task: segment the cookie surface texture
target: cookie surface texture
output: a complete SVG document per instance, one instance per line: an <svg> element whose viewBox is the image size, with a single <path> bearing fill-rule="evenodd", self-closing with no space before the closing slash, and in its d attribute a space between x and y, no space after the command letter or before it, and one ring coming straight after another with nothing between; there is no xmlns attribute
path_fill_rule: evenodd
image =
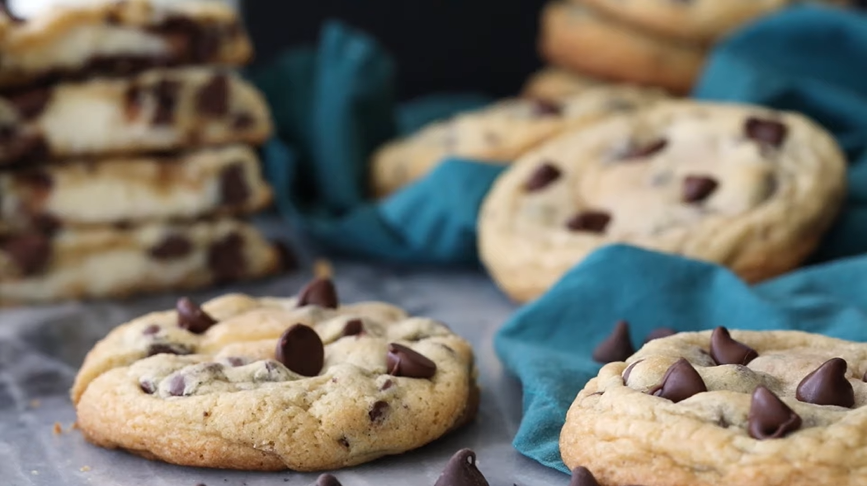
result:
<svg viewBox="0 0 867 486"><path fill-rule="evenodd" d="M712 357L711 332L684 333L650 342L625 362L608 363L580 392L568 412L560 439L561 454L567 467L586 466L603 485L618 486L637 484L648 486L795 486L828 485L851 486L867 483L867 395L867 384L862 379L867 368L867 344L850 342L796 331L732 331L730 337L757 352L747 364L717 364ZM670 369L694 369L707 391L688 391L686 398L676 402L654 394ZM846 405L820 405L801 397L807 377L817 369L828 370L827 362L838 364L833 371L824 373L818 385L831 396L855 398Z"/></svg>
<svg viewBox="0 0 867 486"><path fill-rule="evenodd" d="M725 265L749 282L763 280L795 268L815 247L838 212L845 190L845 158L833 138L815 123L798 114L777 112L753 106L671 101L624 116L613 117L557 137L522 157L497 180L484 201L479 219L479 255L498 284L512 297L520 301L536 298L593 251L607 244L622 243Z"/></svg>
<svg viewBox="0 0 867 486"><path fill-rule="evenodd" d="M334 301L321 285L298 298L254 298L243 295L226 295L201 305L208 317L195 333L179 326L187 319L176 311L156 312L116 328L89 353L72 389L80 429L89 442L108 448L122 448L146 457L184 465L236 469L313 471L345 467L418 448L467 422L474 416L478 401L471 345L434 320L408 316L403 310L384 303L339 304Z"/></svg>

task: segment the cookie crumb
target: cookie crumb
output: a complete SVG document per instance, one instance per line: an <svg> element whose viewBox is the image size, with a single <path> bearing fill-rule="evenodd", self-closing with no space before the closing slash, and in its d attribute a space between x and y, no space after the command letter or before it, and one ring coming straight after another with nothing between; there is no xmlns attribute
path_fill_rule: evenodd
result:
<svg viewBox="0 0 867 486"><path fill-rule="evenodd" d="M53 426L53 433L56 435L60 435L63 431L62 425L58 422L55 422Z"/></svg>
<svg viewBox="0 0 867 486"><path fill-rule="evenodd" d="M83 465L80 469L81 472L87 472L91 470L91 467L86 465L84 467Z"/></svg>
<svg viewBox="0 0 867 486"><path fill-rule="evenodd" d="M39 474L40 473L36 470L31 470L31 475L34 475L35 476Z"/></svg>
<svg viewBox="0 0 867 486"><path fill-rule="evenodd" d="M29 407L32 409L40 408L41 404L40 400L36 399L34 399L29 402Z"/></svg>
<svg viewBox="0 0 867 486"><path fill-rule="evenodd" d="M318 278L332 278L334 274L333 266L329 260L325 259L317 259L314 264L314 275Z"/></svg>
<svg viewBox="0 0 867 486"><path fill-rule="evenodd" d="M75 422L73 422L70 426L70 430L78 430L79 428L77 421Z"/></svg>

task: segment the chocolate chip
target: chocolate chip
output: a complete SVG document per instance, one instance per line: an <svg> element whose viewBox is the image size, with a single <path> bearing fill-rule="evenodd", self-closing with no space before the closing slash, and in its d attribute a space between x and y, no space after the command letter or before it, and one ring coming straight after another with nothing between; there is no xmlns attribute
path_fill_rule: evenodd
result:
<svg viewBox="0 0 867 486"><path fill-rule="evenodd" d="M855 399L853 387L846 377L847 365L846 360L839 358L832 358L804 378L799 384L796 391L797 400L818 405L834 405L851 409L855 403Z"/></svg>
<svg viewBox="0 0 867 486"><path fill-rule="evenodd" d="M624 361L635 352L630 340L629 331L629 324L625 321L621 320L615 324L614 328L610 335L595 348L592 354L592 358L599 363L609 363L619 361Z"/></svg>
<svg viewBox="0 0 867 486"><path fill-rule="evenodd" d="M8 97L7 99L15 108L23 120L31 120L37 117L43 112L51 97L52 92L47 88L35 88Z"/></svg>
<svg viewBox="0 0 867 486"><path fill-rule="evenodd" d="M660 384L653 388L649 393L656 396L670 400L675 403L677 403L699 393L706 392L707 388L701 377L692 365L686 359L682 358L668 368Z"/></svg>
<svg viewBox="0 0 867 486"><path fill-rule="evenodd" d="M342 336L354 336L364 333L364 328L363 323L361 319L352 319L346 323L344 327L342 332Z"/></svg>
<svg viewBox="0 0 867 486"><path fill-rule="evenodd" d="M455 453L450 459L434 486L489 486L489 484L476 465L476 453L469 449L462 449Z"/></svg>
<svg viewBox="0 0 867 486"><path fill-rule="evenodd" d="M178 101L181 88L181 83L177 81L164 79L161 80L151 88L156 105L154 114L151 123L156 126L163 125L169 125L173 123L175 114L175 109Z"/></svg>
<svg viewBox="0 0 867 486"><path fill-rule="evenodd" d="M549 163L544 163L535 170L531 176L525 183L524 187L527 192L536 192L546 187L561 177L561 171L553 165Z"/></svg>
<svg viewBox="0 0 867 486"><path fill-rule="evenodd" d="M371 422L378 422L388 410L390 408L388 403L384 401L376 401L373 405L369 412L369 418Z"/></svg>
<svg viewBox="0 0 867 486"><path fill-rule="evenodd" d="M632 371L633 371L634 367L643 361L643 359L634 362L627 367L624 371L622 375L622 380L623 378L624 385L626 385L630 376Z"/></svg>
<svg viewBox="0 0 867 486"><path fill-rule="evenodd" d="M592 473L585 467L580 466L572 469L572 475L569 486L600 486L600 485Z"/></svg>
<svg viewBox="0 0 867 486"><path fill-rule="evenodd" d="M336 477L330 474L321 474L317 479L316 486L342 486L340 482L338 481ZM346 446L348 448L348 441Z"/></svg>
<svg viewBox="0 0 867 486"><path fill-rule="evenodd" d="M295 253L289 245L281 241L273 241L273 246L277 253L280 261L280 268L284 271L293 271L299 269L298 259Z"/></svg>
<svg viewBox="0 0 867 486"><path fill-rule="evenodd" d="M746 120L744 127L745 134L749 139L775 147L780 147L788 136L788 127L779 121L767 119L763 119L751 117Z"/></svg>
<svg viewBox="0 0 867 486"><path fill-rule="evenodd" d="M335 286L331 280L327 278L318 278L307 284L299 293L297 307L303 307L309 305L313 305L325 308L337 309L338 305L338 298Z"/></svg>
<svg viewBox="0 0 867 486"><path fill-rule="evenodd" d="M153 258L159 260L169 260L182 258L190 254L193 249L192 243L185 237L178 235L169 235L161 242L150 249L148 254Z"/></svg>
<svg viewBox="0 0 867 486"><path fill-rule="evenodd" d="M150 336L158 334L161 329L160 325L152 324L143 330L142 334L146 336Z"/></svg>
<svg viewBox="0 0 867 486"><path fill-rule="evenodd" d="M169 16L159 25L150 30L167 38L176 51L173 55L185 64L204 64L212 61L219 50L221 33L214 27L198 23L185 16Z"/></svg>
<svg viewBox="0 0 867 486"><path fill-rule="evenodd" d="M611 217L609 213L598 211L586 211L578 214L571 218L567 223L567 227L573 231L578 231L598 233L603 233L611 221Z"/></svg>
<svg viewBox="0 0 867 486"><path fill-rule="evenodd" d="M710 344L710 354L714 361L719 365L731 364L746 365L758 356L757 352L748 346L732 338L728 330L724 327L720 326L713 331Z"/></svg>
<svg viewBox="0 0 867 486"><path fill-rule="evenodd" d="M241 131L245 131L251 129L255 124L255 118L248 113L239 113L234 116L232 123L232 127L237 130Z"/></svg>
<svg viewBox="0 0 867 486"><path fill-rule="evenodd" d="M192 354L192 350L187 345L176 343L153 343L148 347L146 356L149 357L161 354L182 355L187 355Z"/></svg>
<svg viewBox="0 0 867 486"><path fill-rule="evenodd" d="M43 235L33 233L31 234L24 234L0 239L0 251L4 252L18 268L22 275L27 276L32 276L44 270L50 261L52 254L52 245L48 238Z"/></svg>
<svg viewBox="0 0 867 486"><path fill-rule="evenodd" d="M219 118L227 115L229 111L229 82L228 77L224 74L217 74L201 87L196 96L196 108L199 113L203 115L215 118Z"/></svg>
<svg viewBox="0 0 867 486"><path fill-rule="evenodd" d="M196 303L187 297L182 297L177 302L176 307L178 318L178 326L195 334L202 334L218 322L208 314Z"/></svg>
<svg viewBox="0 0 867 486"><path fill-rule="evenodd" d="M212 244L209 249L207 258L208 266L211 270L217 283L222 283L229 282L241 279L247 273L247 262L243 251L244 241L242 237L236 233L231 233L222 239Z"/></svg>
<svg viewBox="0 0 867 486"><path fill-rule="evenodd" d="M560 103L554 101L542 99L533 99L533 112L535 116L543 117L546 116L558 116L562 115L563 109Z"/></svg>
<svg viewBox="0 0 867 486"><path fill-rule="evenodd" d="M226 358L226 360L230 365L232 367L238 367L246 365L247 363L246 359L238 357L230 357Z"/></svg>
<svg viewBox="0 0 867 486"><path fill-rule="evenodd" d="M168 387L168 393L173 396L182 396L185 394L186 384L184 376L180 374L176 374L170 379Z"/></svg>
<svg viewBox="0 0 867 486"><path fill-rule="evenodd" d="M349 449L350 448L350 444L347 438L345 436L338 439L338 443L345 448Z"/></svg>
<svg viewBox="0 0 867 486"><path fill-rule="evenodd" d="M718 182L712 178L704 176L688 176L683 180L682 195L682 201L688 203L700 202L705 200L718 188Z"/></svg>
<svg viewBox="0 0 867 486"><path fill-rule="evenodd" d="M394 385L393 384L392 380L389 379L385 381L380 388L381 391L384 391L392 387Z"/></svg>
<svg viewBox="0 0 867 486"><path fill-rule="evenodd" d="M137 118L142 106L144 94L144 90L138 85L133 84L128 86L124 94L125 111L127 119L131 120Z"/></svg>
<svg viewBox="0 0 867 486"><path fill-rule="evenodd" d="M227 205L234 206L242 205L248 201L250 196L250 190L246 181L244 167L240 164L235 164L223 168L220 175L220 191L222 203Z"/></svg>
<svg viewBox="0 0 867 486"><path fill-rule="evenodd" d="M436 364L426 357L405 346L395 343L388 344L388 351L386 359L388 373L394 376L414 378L430 378L435 375L437 368Z"/></svg>
<svg viewBox="0 0 867 486"><path fill-rule="evenodd" d="M748 419L748 431L750 436L756 439L761 440L781 438L799 429L802 422L801 418L772 392L764 386L758 386L752 395L751 404Z"/></svg>
<svg viewBox="0 0 867 486"><path fill-rule="evenodd" d="M651 341L671 336L678 333L674 330L666 327L663 327L655 329L650 333L649 333L645 339L645 344Z"/></svg>
<svg viewBox="0 0 867 486"><path fill-rule="evenodd" d="M668 140L661 138L642 145L632 145L629 150L620 157L624 160L635 159L642 159L647 158L665 149L668 144Z"/></svg>
<svg viewBox="0 0 867 486"><path fill-rule="evenodd" d="M153 382L149 380L144 379L140 379L139 382L140 388L144 393L151 394L155 393L156 388Z"/></svg>
<svg viewBox="0 0 867 486"><path fill-rule="evenodd" d="M13 137L6 143L4 148L6 153L2 158L10 163L37 162L44 162L50 157L50 150L45 140L41 135L33 133L21 133L13 132ZM5 138L2 134L0 138Z"/></svg>
<svg viewBox="0 0 867 486"><path fill-rule="evenodd" d="M311 328L302 324L295 324L285 331L279 339L275 352L275 358L290 370L303 376L317 376L322 369L324 362L324 346L318 334Z"/></svg>

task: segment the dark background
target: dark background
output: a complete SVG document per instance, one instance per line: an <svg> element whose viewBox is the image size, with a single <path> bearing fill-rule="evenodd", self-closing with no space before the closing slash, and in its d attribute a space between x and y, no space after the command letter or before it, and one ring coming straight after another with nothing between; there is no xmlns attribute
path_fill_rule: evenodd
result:
<svg viewBox="0 0 867 486"><path fill-rule="evenodd" d="M324 19L339 19L374 36L391 52L398 62L399 96L404 99L433 92L448 91L482 91L495 96L504 96L516 93L529 74L539 67L536 48L539 12L545 0L489 1L463 0L248 0L244 4L245 16L257 49L257 64L266 63L285 47L315 42Z"/></svg>

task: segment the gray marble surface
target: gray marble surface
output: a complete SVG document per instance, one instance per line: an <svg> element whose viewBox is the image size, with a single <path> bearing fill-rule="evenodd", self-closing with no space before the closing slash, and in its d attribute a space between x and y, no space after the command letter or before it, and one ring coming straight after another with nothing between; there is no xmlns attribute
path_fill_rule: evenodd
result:
<svg viewBox="0 0 867 486"><path fill-rule="evenodd" d="M149 461L118 451L101 450L86 443L77 431L68 431L76 416L66 393L87 350L112 327L144 313L173 307L177 296L160 295L123 302L72 303L36 309L17 309L0 312L0 486L77 486L81 485L224 486L309 485L315 483L316 474L239 472L178 467ZM494 334L515 309L480 270L469 270L393 267L337 260L334 264L336 282L342 301L382 300L394 303L414 314L429 316L445 322L474 345L481 376L482 398L479 416L471 426L415 451L335 473L345 486L377 485L432 486L450 455L460 448L469 447L478 452L479 466L492 486L568 485L568 478L519 455L510 445L521 417L521 394L518 382L505 373L492 348ZM202 301L232 289L259 295L292 295L312 276L309 267L286 277L195 294ZM64 432L58 435L53 433L54 422L62 424Z"/></svg>

